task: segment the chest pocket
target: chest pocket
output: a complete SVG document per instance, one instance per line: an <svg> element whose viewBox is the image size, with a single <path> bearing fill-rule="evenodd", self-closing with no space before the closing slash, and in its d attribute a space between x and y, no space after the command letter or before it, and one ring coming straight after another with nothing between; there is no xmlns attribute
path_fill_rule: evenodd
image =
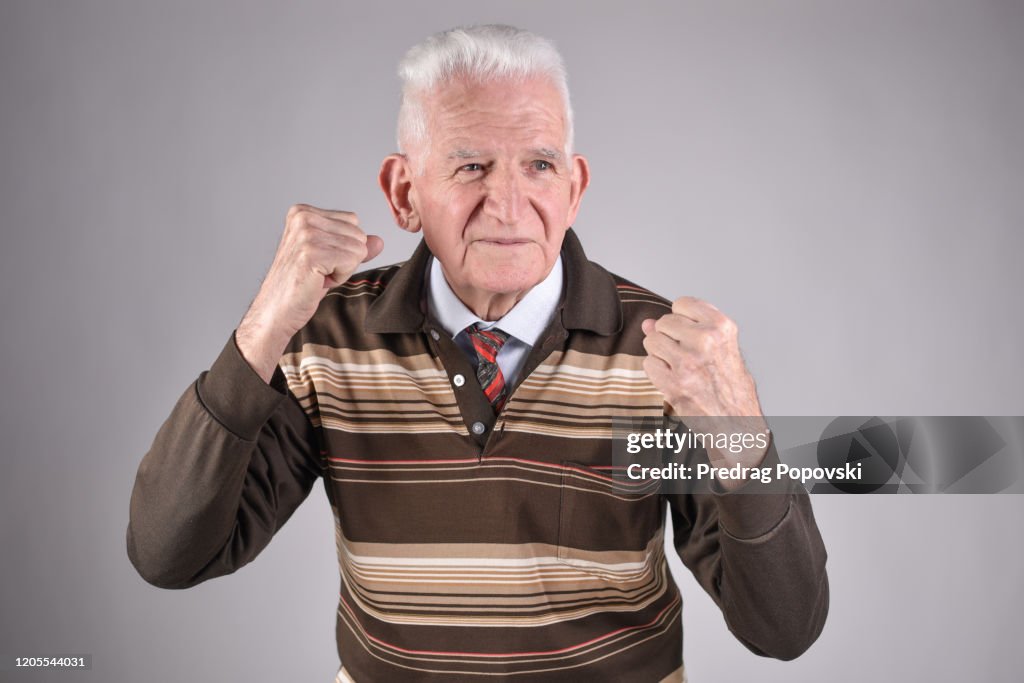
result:
<svg viewBox="0 0 1024 683"><path fill-rule="evenodd" d="M608 471L566 461L562 462L557 553L558 562L582 569L615 584L649 571L653 556L661 553L664 511L657 480L639 486L615 482Z"/></svg>

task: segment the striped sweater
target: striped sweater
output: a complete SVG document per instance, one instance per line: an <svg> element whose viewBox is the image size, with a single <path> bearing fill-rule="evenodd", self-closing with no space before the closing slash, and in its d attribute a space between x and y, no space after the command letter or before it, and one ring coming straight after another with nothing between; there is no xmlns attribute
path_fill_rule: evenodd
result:
<svg viewBox="0 0 1024 683"><path fill-rule="evenodd" d="M140 465L131 502L127 553L142 576L156 586L181 589L236 570L253 559L322 478L334 519L340 578L336 629L341 681L683 681L681 599L663 552L666 509L673 517L675 551L722 610L732 632L750 649L762 655L791 659L809 647L823 627L828 603L825 551L804 493L667 495L645 486L625 490L611 481L611 417L659 417L664 399L645 376L641 321L670 311L667 301L588 262L572 230L562 246L566 280L561 306L531 352L502 412L495 417L464 354L426 312L424 284L430 253L422 243L407 263L361 273L328 293L311 322L292 340L269 386L247 366L232 339L212 366L182 396Z"/></svg>

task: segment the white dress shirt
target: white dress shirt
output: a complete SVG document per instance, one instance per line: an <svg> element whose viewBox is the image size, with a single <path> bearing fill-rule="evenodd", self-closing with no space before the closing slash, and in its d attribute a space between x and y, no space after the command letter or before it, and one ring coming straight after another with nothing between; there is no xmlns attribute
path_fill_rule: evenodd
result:
<svg viewBox="0 0 1024 683"><path fill-rule="evenodd" d="M519 373L530 351L550 322L558 306L561 297L563 281L563 267L560 255L546 279L536 285L501 319L491 322L483 321L458 298L447 281L440 263L435 257L430 260L428 282L428 305L430 313L449 334L476 368L477 358L470 336L464 329L477 322L485 330L497 327L509 335L509 339L500 349L496 359L507 386L514 386Z"/></svg>

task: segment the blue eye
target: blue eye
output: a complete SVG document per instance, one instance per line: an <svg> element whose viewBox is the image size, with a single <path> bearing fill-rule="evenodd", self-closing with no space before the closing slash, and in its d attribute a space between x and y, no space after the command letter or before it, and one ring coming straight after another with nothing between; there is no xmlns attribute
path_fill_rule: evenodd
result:
<svg viewBox="0 0 1024 683"><path fill-rule="evenodd" d="M482 164L476 163L471 163L462 166L459 170L469 172L477 172L483 170Z"/></svg>
<svg viewBox="0 0 1024 683"><path fill-rule="evenodd" d="M536 160L532 163L534 170L540 171L544 171L552 169L553 165L549 162L545 160Z"/></svg>

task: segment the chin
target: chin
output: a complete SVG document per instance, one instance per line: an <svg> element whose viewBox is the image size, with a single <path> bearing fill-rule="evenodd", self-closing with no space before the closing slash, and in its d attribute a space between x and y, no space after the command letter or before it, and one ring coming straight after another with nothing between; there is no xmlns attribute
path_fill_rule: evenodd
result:
<svg viewBox="0 0 1024 683"><path fill-rule="evenodd" d="M495 293L510 294L527 291L543 280L543 269L539 267L532 268L514 267L499 267L489 269L482 277L475 277L474 286L479 289Z"/></svg>

